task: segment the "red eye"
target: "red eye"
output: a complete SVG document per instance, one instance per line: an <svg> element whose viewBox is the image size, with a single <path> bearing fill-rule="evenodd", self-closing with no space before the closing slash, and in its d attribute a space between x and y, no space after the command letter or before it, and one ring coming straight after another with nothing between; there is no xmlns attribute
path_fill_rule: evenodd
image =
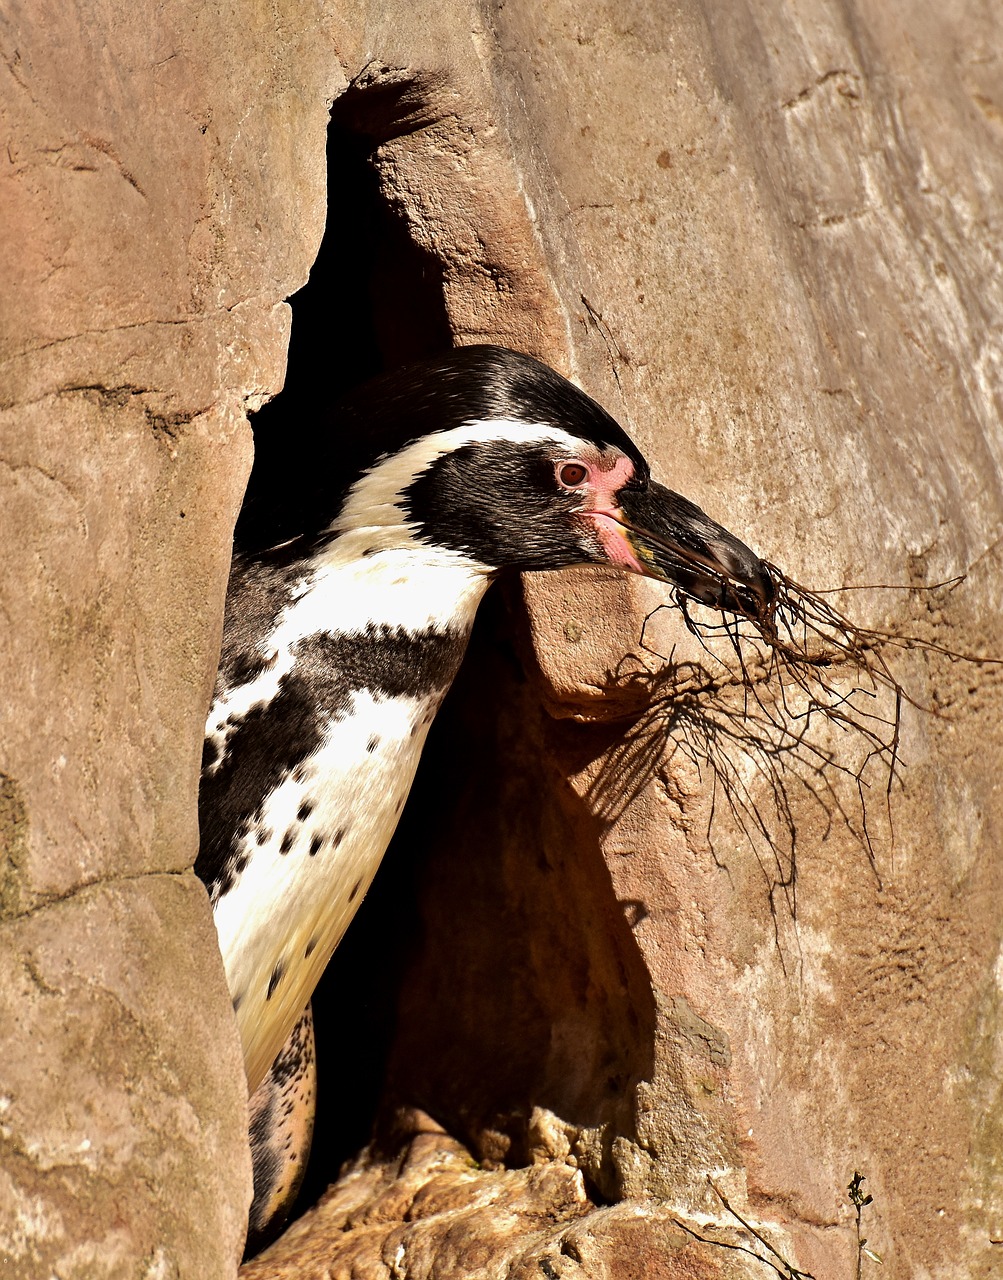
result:
<svg viewBox="0 0 1003 1280"><path fill-rule="evenodd" d="M589 473L587 466L579 462L569 462L559 467L558 477L562 485L569 488L576 488L588 479Z"/></svg>

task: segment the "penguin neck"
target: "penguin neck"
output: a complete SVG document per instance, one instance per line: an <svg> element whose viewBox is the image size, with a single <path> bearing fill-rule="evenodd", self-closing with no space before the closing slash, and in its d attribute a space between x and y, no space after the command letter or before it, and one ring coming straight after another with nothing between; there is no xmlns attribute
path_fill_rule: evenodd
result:
<svg viewBox="0 0 1003 1280"><path fill-rule="evenodd" d="M400 630L414 635L452 633L462 638L469 634L478 607L493 577L491 568L457 552L402 538L400 528L347 529L313 556L296 601L297 611L313 596L328 622L318 621L317 630L330 630L330 622L335 619L337 632L364 633L371 629Z"/></svg>

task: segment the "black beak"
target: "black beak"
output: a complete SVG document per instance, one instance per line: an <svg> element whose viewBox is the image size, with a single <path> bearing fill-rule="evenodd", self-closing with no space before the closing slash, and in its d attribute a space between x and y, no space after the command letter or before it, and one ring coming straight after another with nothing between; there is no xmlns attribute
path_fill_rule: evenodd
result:
<svg viewBox="0 0 1003 1280"><path fill-rule="evenodd" d="M763 618L775 596L775 586L765 565L746 545L711 519L697 505L654 481L642 490L622 489L619 496L627 538L649 577L673 584L688 597L717 609L730 611L754 620Z"/></svg>

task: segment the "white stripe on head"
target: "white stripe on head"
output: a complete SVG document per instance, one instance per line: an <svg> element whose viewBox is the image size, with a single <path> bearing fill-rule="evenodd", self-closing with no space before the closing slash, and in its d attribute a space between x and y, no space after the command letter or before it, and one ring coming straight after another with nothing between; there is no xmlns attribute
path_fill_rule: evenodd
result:
<svg viewBox="0 0 1003 1280"><path fill-rule="evenodd" d="M339 514L330 527L333 533L343 533L351 529L407 525L402 503L405 490L438 459L467 445L507 441L520 445L539 443L556 444L567 448L569 456L574 456L585 447L595 448L567 431L547 423L528 423L511 419L500 418L471 421L456 428L421 437L398 452L382 457L353 485Z"/></svg>

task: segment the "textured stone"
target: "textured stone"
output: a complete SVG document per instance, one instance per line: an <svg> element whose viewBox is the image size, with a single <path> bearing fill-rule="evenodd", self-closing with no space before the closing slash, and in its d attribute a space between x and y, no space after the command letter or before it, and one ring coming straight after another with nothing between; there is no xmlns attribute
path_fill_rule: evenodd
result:
<svg viewBox="0 0 1003 1280"><path fill-rule="evenodd" d="M324 101L340 128L370 149L382 204L405 234L412 272L378 281L382 363L445 339L506 341L571 372L633 431L660 474L802 582L902 585L844 598L856 617L972 653L998 652L1000 568L1001 14L979 0L704 4L697 0L394 3L163 5L153 13L93 0L9 6L0 20L0 73L10 137L1 171L0 450L5 698L0 767L3 1088L0 1232L10 1275L232 1275L248 1188L238 1053L203 896L182 874L193 853L198 742L218 633L230 529L250 458L244 417L281 383L291 293L304 279L321 234ZM740 771L766 828L749 842L721 804L708 840L714 768L687 755L671 703L649 705L653 676L702 656L679 619L650 585L572 574L531 580L493 599L440 725L406 831L422 924L399 990L381 1128L400 1103L422 1106L442 1123L393 1156L374 1146L249 1275L666 1277L765 1274L757 1235L821 1280L846 1280L859 1260L850 1176L867 1174L862 1229L889 1279L980 1280L995 1273L1003 1230L1000 1100L1001 679L997 668L900 653L895 670L925 711L905 706L892 841L880 804L871 808L874 856L824 809L855 802L852 781L821 805L787 772L797 868L764 780L738 749ZM728 682L708 688L694 715L746 713ZM333 276L331 295L349 327L364 308ZM350 1059L363 1037L337 1003L333 1015ZM332 172L333 206L356 198L345 172ZM930 593L908 590L967 572L965 583ZM415 279L435 306L410 306Z"/></svg>
<svg viewBox="0 0 1003 1280"><path fill-rule="evenodd" d="M568 358L563 307L540 249L537 231L528 212L511 151L495 117L499 105L491 88L489 64L478 55L480 20L471 6L453 4L409 10L398 5L366 5L364 61L353 62L353 33L340 28L337 43L352 79L349 90L335 103L334 120L373 146L372 161L386 204L405 221L414 248L438 269L438 283L455 344L491 341L529 351L560 367Z"/></svg>
<svg viewBox="0 0 1003 1280"><path fill-rule="evenodd" d="M289 327L286 297L304 281L324 224L323 153L326 102L342 75L313 6L283 5L280 23L269 5L170 3L150 12L107 0L8 5L0 19L0 89L6 129L1 178L0 303L0 653L7 676L0 728L0 1084L0 1269L4 1276L232 1276L240 1256L250 1187L240 1053L204 890L188 873L197 845L195 799L202 726L216 658L233 522L251 458L246 411L260 406L282 383Z"/></svg>
<svg viewBox="0 0 1003 1280"><path fill-rule="evenodd" d="M602 397L614 409L622 388L625 414L659 472L802 582L931 584L968 572L962 587L930 596L875 592L845 601L855 616L975 653L994 653L999 611L1000 204L1000 62L985 55L1000 40L1000 13L982 5L731 6L726 20L706 6L593 5L504 6L497 25L503 63L526 107L520 117L552 179L543 191L526 178L543 226L578 245L580 269L560 283L564 298L585 292L615 341ZM906 786L893 794L894 843L874 806L877 869L839 823L828 838L815 802L791 785L799 841L797 899L768 891L788 870L779 823L772 824L773 849L719 831L714 851L706 843L707 793L680 758L657 767L629 811L603 834L602 849L657 1000L653 1074L637 1092L637 1136L616 1155L626 1189L697 1196L700 1171L718 1159L745 1167L751 1204L790 1227L800 1263L821 1277L846 1275L854 1248L845 1189L855 1167L869 1176L865 1230L889 1275L987 1276L994 1270L1001 1185L996 1162L981 1152L999 1106L996 1006L1000 926L998 670L901 658L900 677L922 705L951 706L948 720L906 709L903 730ZM554 586L533 583L538 650L547 679L560 688L570 661L587 692L609 668L543 619ZM593 325L577 363L591 372L607 355L607 340ZM585 767L575 784L590 808L603 770ZM706 1039L678 1021L679 1000L711 1029ZM579 735L569 726L559 758L572 767ZM605 756L606 775L624 755L620 747ZM547 255L559 272L569 251Z"/></svg>
<svg viewBox="0 0 1003 1280"><path fill-rule="evenodd" d="M240 1270L241 1280L379 1280L389 1276L407 1276L415 1280L578 1280L713 1280L723 1276L752 1280L762 1275L762 1264L744 1253L732 1227L679 1221L671 1210L637 1203L598 1209L587 1197L579 1170L554 1161L521 1169L484 1171L462 1146L425 1121L426 1132L411 1140L397 1157L381 1159L368 1152L278 1243Z"/></svg>
<svg viewBox="0 0 1003 1280"><path fill-rule="evenodd" d="M0 1061L0 1256L3 1275L25 1280L51 1274L88 1280L94 1276L222 1274L221 1246L241 1240L246 1212L242 1196L219 1194L242 1168L233 1136L243 1110L239 1094L229 1090L232 1115L220 1108L220 1066L236 1076L241 1063L231 1044L211 1041L205 1032L205 1007L226 1002L226 987L212 950L213 935L200 883L188 876L139 876L96 885L0 927L0 1020L10 1045ZM192 1167L220 1172L189 1185ZM186 1189L181 1204L164 1193L174 1186ZM179 1212L187 1223L184 1234L177 1231Z"/></svg>

